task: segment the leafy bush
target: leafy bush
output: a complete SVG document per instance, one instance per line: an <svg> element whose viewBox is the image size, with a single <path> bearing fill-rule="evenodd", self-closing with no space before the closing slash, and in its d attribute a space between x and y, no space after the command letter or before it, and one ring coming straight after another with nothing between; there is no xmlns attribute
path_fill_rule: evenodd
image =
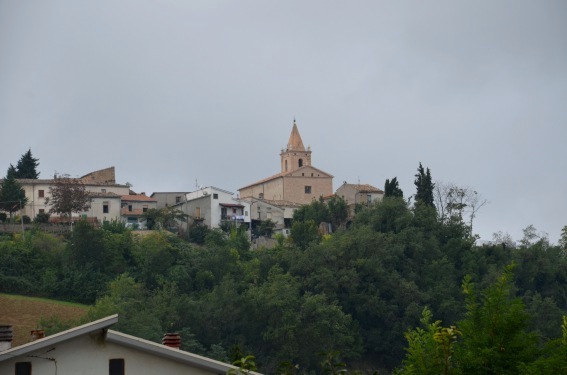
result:
<svg viewBox="0 0 567 375"><path fill-rule="evenodd" d="M24 215L22 218L23 223L25 224L29 224L31 223L31 219L28 215Z"/></svg>
<svg viewBox="0 0 567 375"><path fill-rule="evenodd" d="M46 212L39 212L34 219L34 222L37 223L47 223L49 222L50 214Z"/></svg>

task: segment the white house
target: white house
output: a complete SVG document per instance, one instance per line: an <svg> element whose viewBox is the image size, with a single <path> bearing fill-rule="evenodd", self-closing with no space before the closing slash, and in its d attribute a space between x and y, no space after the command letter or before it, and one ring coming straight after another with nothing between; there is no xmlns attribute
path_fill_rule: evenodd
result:
<svg viewBox="0 0 567 375"><path fill-rule="evenodd" d="M200 223L211 228L218 228L224 223L229 223L239 225L246 224L249 228L250 220L250 204L245 201L237 199L233 197L234 193L215 187L211 186L202 188L196 191L185 194L184 201L174 206L189 216L188 223L183 223L182 228L187 230L187 224L196 223Z"/></svg>
<svg viewBox="0 0 567 375"><path fill-rule="evenodd" d="M195 375L225 374L235 366L177 349L179 345L176 339L164 338L163 345L108 329L119 320L117 314L60 333L45 337L17 347L7 349L0 344L0 374L31 375L46 374L69 375L98 375L102 374L117 375L153 375L157 374L180 375L197 374ZM166 346L172 344L177 347Z"/></svg>

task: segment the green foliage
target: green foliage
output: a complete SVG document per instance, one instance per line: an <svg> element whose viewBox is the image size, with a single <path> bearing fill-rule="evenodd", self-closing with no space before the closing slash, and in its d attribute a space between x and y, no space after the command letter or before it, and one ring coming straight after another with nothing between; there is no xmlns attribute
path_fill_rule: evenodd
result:
<svg viewBox="0 0 567 375"><path fill-rule="evenodd" d="M39 172L37 172L37 168L39 165L39 159L33 158L30 148L26 153L22 155L17 164L15 178L22 179L38 179L39 175Z"/></svg>
<svg viewBox="0 0 567 375"><path fill-rule="evenodd" d="M421 321L423 328L418 327L405 333L405 336L408 342L407 354L403 362L403 367L398 374L429 374L433 375L442 374L452 374L456 372L453 356L455 344L461 333L455 326L446 328L441 326L441 321L431 322L432 318L431 311L426 307L423 311Z"/></svg>
<svg viewBox="0 0 567 375"><path fill-rule="evenodd" d="M388 178L385 182L384 193L384 198L389 197L398 197L403 198L403 192L399 187L398 180L397 182L397 177L395 177L390 181Z"/></svg>
<svg viewBox="0 0 567 375"><path fill-rule="evenodd" d="M301 222L313 221L317 227L321 222L330 222L330 215L329 210L326 204L321 200L313 200L310 204L301 206L301 207L295 210L293 217L294 222L300 221Z"/></svg>
<svg viewBox="0 0 567 375"><path fill-rule="evenodd" d="M31 223L31 219L28 215L24 215L23 214L22 219L23 224L29 224Z"/></svg>
<svg viewBox="0 0 567 375"><path fill-rule="evenodd" d="M434 186L429 168L428 167L425 171L421 163L419 163L418 172L415 176L415 180L414 183L416 187L416 193L415 197L416 203L420 203L429 206L434 207Z"/></svg>
<svg viewBox="0 0 567 375"><path fill-rule="evenodd" d="M532 362L536 358L537 348L536 336L527 332L529 318L520 299L512 297L512 272L513 266L507 266L504 272L495 283L479 294L475 292L470 277L466 277L463 283L463 290L467 297L466 303L467 311L466 318L458 324L463 334L463 339L456 351L456 357L462 372L469 374L517 374L523 364Z"/></svg>
<svg viewBox="0 0 567 375"><path fill-rule="evenodd" d="M47 223L49 222L50 214L46 212L39 212L34 219L34 223Z"/></svg>
<svg viewBox="0 0 567 375"><path fill-rule="evenodd" d="M329 219L335 229L345 224L348 217L348 206L345 200L341 197L335 196L331 197L327 203L329 215Z"/></svg>
<svg viewBox="0 0 567 375"><path fill-rule="evenodd" d="M25 195L25 191L16 179L16 171L11 164L0 187L0 210L8 212L11 218L13 213L19 210L27 204L28 199Z"/></svg>
<svg viewBox="0 0 567 375"><path fill-rule="evenodd" d="M125 232L128 230L125 222L118 220L114 219L110 221L105 221L103 222L101 227L102 229L111 233L120 234Z"/></svg>
<svg viewBox="0 0 567 375"><path fill-rule="evenodd" d="M314 220L309 220L307 221L294 221L292 225L290 237L293 242L298 248L302 249L306 249L310 244L317 243L320 239L318 228Z"/></svg>
<svg viewBox="0 0 567 375"><path fill-rule="evenodd" d="M261 222L258 229L258 233L263 236L271 237L272 234L275 226L275 224L272 220L268 219Z"/></svg>
<svg viewBox="0 0 567 375"><path fill-rule="evenodd" d="M189 227L189 241L199 244L204 244L208 233L209 233L210 229L206 225L198 224L194 224Z"/></svg>
<svg viewBox="0 0 567 375"><path fill-rule="evenodd" d="M187 219L188 215L182 211L173 207L165 207L161 209L149 209L143 213L143 217L146 221L148 229L166 229L176 227L179 221L183 221Z"/></svg>

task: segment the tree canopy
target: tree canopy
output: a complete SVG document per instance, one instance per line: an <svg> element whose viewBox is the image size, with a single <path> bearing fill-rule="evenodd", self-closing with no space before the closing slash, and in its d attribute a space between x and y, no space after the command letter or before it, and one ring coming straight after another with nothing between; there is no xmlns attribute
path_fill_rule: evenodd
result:
<svg viewBox="0 0 567 375"><path fill-rule="evenodd" d="M22 155L17 164L16 169L16 178L21 179L37 179L39 176L39 172L36 170L39 165L39 159L33 157L30 148L26 153Z"/></svg>
<svg viewBox="0 0 567 375"><path fill-rule="evenodd" d="M425 170L420 161L418 169L418 173L415 175L415 179L414 183L416 187L416 192L415 197L416 203L420 203L424 204L428 206L434 207L434 186L429 167Z"/></svg>
<svg viewBox="0 0 567 375"><path fill-rule="evenodd" d="M73 213L79 213L88 210L90 207L90 198L83 183L79 180L68 176L63 176L61 177L55 177L53 186L50 189L50 197L49 202L52 206L49 212L64 215L70 218Z"/></svg>
<svg viewBox="0 0 567 375"><path fill-rule="evenodd" d="M25 191L16 179L16 170L11 164L4 179L0 187L0 209L8 212L12 217L12 213L17 211L27 204L28 199L25 195Z"/></svg>

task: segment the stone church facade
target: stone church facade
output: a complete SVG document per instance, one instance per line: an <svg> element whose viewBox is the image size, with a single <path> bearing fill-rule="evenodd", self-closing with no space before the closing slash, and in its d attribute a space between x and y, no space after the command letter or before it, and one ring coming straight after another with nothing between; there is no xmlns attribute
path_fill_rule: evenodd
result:
<svg viewBox="0 0 567 375"><path fill-rule="evenodd" d="M286 148L281 150L280 156L281 166L281 172L277 174L241 188L239 192L241 198L249 198L264 199L270 201L278 201L289 202L299 204L308 204L314 199L332 194L333 193L332 182L333 176L315 167L311 163L311 152L310 148L305 148L296 124L294 120L292 131Z"/></svg>

